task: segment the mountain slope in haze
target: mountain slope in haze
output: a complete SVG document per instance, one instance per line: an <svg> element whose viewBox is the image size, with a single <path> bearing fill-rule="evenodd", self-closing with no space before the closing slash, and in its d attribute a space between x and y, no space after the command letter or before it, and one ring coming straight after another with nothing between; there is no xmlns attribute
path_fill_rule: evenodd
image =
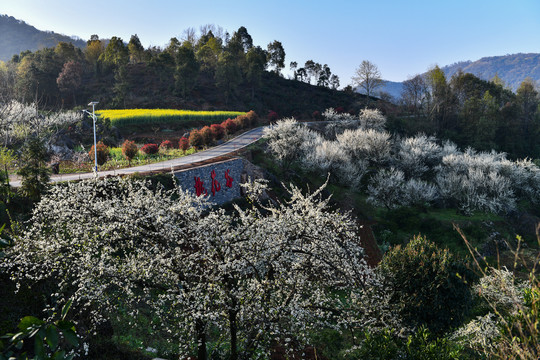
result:
<svg viewBox="0 0 540 360"><path fill-rule="evenodd" d="M5 61L11 59L13 55L19 54L20 52L28 50L33 51L46 47L55 47L58 42L69 42L80 48L84 48L87 44L83 40L51 32L39 30L32 26L25 23L24 21L18 20L11 16L5 15L0 15L0 60Z"/></svg>

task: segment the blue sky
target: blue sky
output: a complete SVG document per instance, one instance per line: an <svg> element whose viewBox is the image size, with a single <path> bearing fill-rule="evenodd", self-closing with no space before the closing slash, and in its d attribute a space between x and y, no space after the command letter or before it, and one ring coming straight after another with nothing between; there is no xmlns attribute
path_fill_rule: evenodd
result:
<svg viewBox="0 0 540 360"><path fill-rule="evenodd" d="M404 81L408 76L423 72L435 64L442 66L465 60L476 60L482 57L516 53L540 52L540 0L534 0L343 0L323 1L311 0L235 1L134 0L128 1L98 0L90 1L68 0L2 0L0 12L22 20L41 30L49 30L59 33L78 36L86 40L94 33L105 39L116 35L127 41L136 32L145 47L151 45L164 46L172 36L181 37L183 30L189 27L198 29L201 24L217 24L232 33L241 26L245 26L257 45L264 47L275 39L281 41L285 49L287 69L292 60L301 64L310 59L329 66L340 77L342 86L348 85L354 72L363 59L377 64L385 80Z"/></svg>

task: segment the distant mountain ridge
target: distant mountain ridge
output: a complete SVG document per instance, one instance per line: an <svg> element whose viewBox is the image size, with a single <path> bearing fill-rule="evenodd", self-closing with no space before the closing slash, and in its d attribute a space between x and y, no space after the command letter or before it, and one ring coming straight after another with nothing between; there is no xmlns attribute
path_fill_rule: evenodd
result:
<svg viewBox="0 0 540 360"><path fill-rule="evenodd" d="M19 54L20 52L28 50L33 51L46 47L55 47L60 42L69 42L73 44L77 47L84 48L87 42L78 38L55 33L50 31L41 31L23 21L15 19L14 17L6 15L0 15L0 60L7 61L11 59L13 55Z"/></svg>
<svg viewBox="0 0 540 360"><path fill-rule="evenodd" d="M511 90L516 91L519 86L525 78L529 77L538 83L540 80L540 54L536 53L519 53L517 54L509 54L502 56L497 56L485 57L473 62L467 61L445 66L441 68L449 78L461 69L464 73L470 73L484 80L491 80L497 74Z"/></svg>
<svg viewBox="0 0 540 360"><path fill-rule="evenodd" d="M506 85L510 89L515 92L524 79L528 77L532 78L535 82L540 83L540 54L536 53L518 53L499 56L484 57L475 61L464 61L441 67L448 81L456 73L461 70L465 73L470 73L484 80L488 81L492 79L497 75ZM396 100L400 98L404 83L400 82L385 81L383 86L378 90L391 96Z"/></svg>

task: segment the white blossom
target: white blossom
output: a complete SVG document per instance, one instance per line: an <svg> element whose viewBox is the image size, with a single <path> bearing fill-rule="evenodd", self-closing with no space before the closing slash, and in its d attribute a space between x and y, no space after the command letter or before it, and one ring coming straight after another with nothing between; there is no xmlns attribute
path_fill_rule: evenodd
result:
<svg viewBox="0 0 540 360"><path fill-rule="evenodd" d="M296 186L289 189L290 198L287 202L261 207L254 203L254 207L227 213L222 209L207 209L205 201L179 189L169 192L159 187L152 189L143 182L110 178L55 186L37 205L28 229L16 240L16 246L8 250L2 266L12 269L13 277L23 277L30 281L50 280L58 284L58 294L50 305L51 310L57 309L69 299L73 300L74 314L89 316L97 323L115 314L116 306L121 302L134 317L141 306L152 310L158 326L175 338L183 356L191 355L197 346L204 346L201 335L215 330L230 337L233 327L243 342L236 347L249 359L258 348L265 355L273 340L292 333L298 339L307 341L313 327L328 326L344 329L351 326L365 328L386 322L398 321L385 309L384 301L369 300L367 290L386 298L386 289L368 290L380 285L367 265L356 233L356 223L349 215L328 209L328 200L321 199L321 189L304 196ZM248 185L248 194L257 194L261 184Z"/></svg>

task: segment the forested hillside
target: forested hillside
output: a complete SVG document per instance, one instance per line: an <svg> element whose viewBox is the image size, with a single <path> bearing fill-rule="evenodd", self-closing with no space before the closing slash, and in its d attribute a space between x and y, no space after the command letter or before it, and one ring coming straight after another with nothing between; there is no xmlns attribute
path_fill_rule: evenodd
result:
<svg viewBox="0 0 540 360"><path fill-rule="evenodd" d="M507 87L513 91L517 90L522 82L528 77L537 82L540 80L540 54L534 53L521 53L501 56L484 57L478 60L474 61L459 62L451 65L445 66L441 68L448 78L461 70L465 73L470 73L484 80L491 80L497 75Z"/></svg>
<svg viewBox="0 0 540 360"><path fill-rule="evenodd" d="M9 60L12 56L28 50L33 51L47 47L54 47L60 42L69 42L80 48L86 46L83 40L52 32L39 30L23 21L15 19L14 17L6 15L0 15L0 60L5 61Z"/></svg>
<svg viewBox="0 0 540 360"><path fill-rule="evenodd" d="M114 36L110 39L100 39L98 35L93 35L81 49L71 43L63 41L51 47L45 47L35 51L24 51L0 65L0 95L5 99L16 99L22 102L37 101L44 108L71 108L84 105L90 101L100 101L100 108L171 108L213 110L254 110L263 115L273 110L280 115L292 115L311 118L316 112L320 112L329 107L341 107L357 111L365 105L364 96L348 91L337 91L339 80L327 64L322 65L310 60L304 67L295 70L295 80L286 80L281 73L285 66L285 50L280 41L274 40L264 48L256 45L245 27L241 27L231 35L213 24L201 28L198 33L191 29L182 41L173 36L165 48L155 47L143 48L138 35L132 35L127 44L123 39Z"/></svg>

